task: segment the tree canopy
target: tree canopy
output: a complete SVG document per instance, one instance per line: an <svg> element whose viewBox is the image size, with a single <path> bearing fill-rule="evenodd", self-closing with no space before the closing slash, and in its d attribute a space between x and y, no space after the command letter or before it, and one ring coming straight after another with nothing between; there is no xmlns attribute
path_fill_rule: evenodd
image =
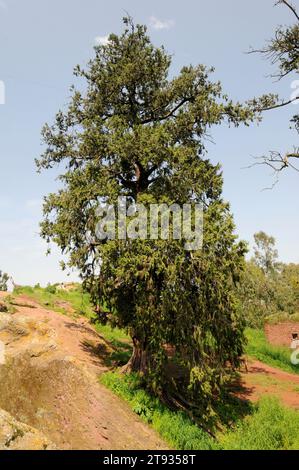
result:
<svg viewBox="0 0 299 470"><path fill-rule="evenodd" d="M293 263L289 264L278 262L278 252L275 245L275 238L263 232L259 232L254 235L256 243L254 250L254 256L247 262L238 282L236 292L237 294L239 315L243 318L247 326L254 328L262 328L266 322L274 322L287 320L298 321L299 309L299 265Z"/></svg>
<svg viewBox="0 0 299 470"><path fill-rule="evenodd" d="M257 265L267 274L272 273L276 270L278 265L277 261L278 257L278 252L275 246L276 242L274 237L267 235L265 232L261 231L254 235L255 244L254 249L254 260Z"/></svg>
<svg viewBox="0 0 299 470"><path fill-rule="evenodd" d="M69 265L78 269L102 320L127 329L133 339L134 351L126 370L141 372L148 387L176 405L187 407L196 402L194 413L207 418L213 415L217 396L228 379L233 368L238 366L243 344L243 322L237 313L234 285L242 269L246 248L244 243L237 242L229 206L222 198L222 177L219 165L213 165L208 159L205 144L213 126L249 124L260 117L256 101L245 104L235 103L223 93L220 83L211 81L210 76L213 70L201 65L183 67L178 76L170 78L171 58L162 47L154 47L147 34L145 26L134 24L131 18L124 18L125 31L119 36L111 33L108 44L95 47L95 55L86 68L76 67L74 74L85 82L85 92L72 88L72 96L67 110L58 112L55 123L43 128L45 151L37 162L39 170L52 168L58 163L63 170L60 175L61 189L45 197L44 212L41 233L45 239L54 241L69 258ZM98 206L104 201L115 205L119 196L126 196L130 202L148 204L153 203L202 204L204 212L204 239L202 249L189 252L184 249L184 242L173 238L153 240L98 240L94 237Z"/></svg>

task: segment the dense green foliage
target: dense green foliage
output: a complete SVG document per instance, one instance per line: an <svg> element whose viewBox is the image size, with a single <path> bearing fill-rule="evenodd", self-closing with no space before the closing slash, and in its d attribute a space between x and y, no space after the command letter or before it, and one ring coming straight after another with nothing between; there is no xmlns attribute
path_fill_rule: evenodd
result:
<svg viewBox="0 0 299 470"><path fill-rule="evenodd" d="M278 258L278 252L275 247L276 239L272 236L268 236L265 232L261 231L254 235L255 244L254 251L254 259L257 265L262 269L265 274L269 274L274 273L278 266L277 260Z"/></svg>
<svg viewBox="0 0 299 470"><path fill-rule="evenodd" d="M199 428L198 426L194 425L188 416L181 412L173 412L166 408L158 399L153 397L144 390L140 384L140 377L134 374L123 376L118 373L109 372L101 376L101 382L122 398L127 401L135 413L139 415L142 419L153 427L168 443L172 447L176 449L188 450L203 449L214 449L216 445L207 433Z"/></svg>
<svg viewBox="0 0 299 470"><path fill-rule="evenodd" d="M254 250L255 256L246 264L237 287L238 307L239 313L243 318L247 325L253 328L260 328L264 325L265 321L299 320L299 265L279 263L277 261L278 254L275 248L275 239L260 231L255 237L257 244Z"/></svg>
<svg viewBox="0 0 299 470"><path fill-rule="evenodd" d="M264 325L265 321L299 320L299 304L298 300L299 288L299 265L291 264L281 264L279 270L271 275L267 275L256 265L254 261L249 261L246 265L237 288L238 302L238 309L241 315L248 326L255 328L260 328Z"/></svg>
<svg viewBox="0 0 299 470"><path fill-rule="evenodd" d="M222 199L222 179L219 166L214 166L207 158L204 142L212 127L226 123L237 126L242 122L247 125L260 115L254 110L257 102L244 104L234 103L222 92L220 84L209 79L211 71L201 65L184 67L176 78L169 79L171 59L164 49L153 47L144 26L135 26L130 18L124 18L125 30L121 36L110 35L107 45L97 47L86 71L77 66L75 73L88 85L85 93L74 90L67 112L58 112L54 126L45 125L43 134L46 150L37 163L40 170L62 163L64 170L60 177L62 189L46 198L41 236L57 243L63 252L69 255L69 265L79 269L86 289L90 292L102 319L127 330L133 339L133 355L126 370L141 371L147 379L147 386L160 395L166 393L182 403L198 402L197 415L211 418L216 400L232 369L238 366L243 344L243 323L237 313L234 286L242 268L245 244L237 243L229 207ZM185 240L141 240L97 240L95 234L97 207L103 202L115 204L119 196L127 196L129 203L152 203L203 204L205 229L203 249L189 252L184 247ZM169 374L166 343L175 351L175 363L181 374ZM100 312L102 304L108 305L108 311Z"/></svg>

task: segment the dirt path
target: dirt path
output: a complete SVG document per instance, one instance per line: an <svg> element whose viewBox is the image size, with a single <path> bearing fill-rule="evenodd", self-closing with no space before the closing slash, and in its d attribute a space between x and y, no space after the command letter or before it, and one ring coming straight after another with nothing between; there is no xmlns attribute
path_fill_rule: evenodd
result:
<svg viewBox="0 0 299 470"><path fill-rule="evenodd" d="M6 343L7 364L0 367L0 378L1 384L0 407L22 422L31 426L42 432L61 449L167 449L166 445L151 428L144 424L129 408L126 404L99 383L97 376L107 370L104 359L111 350L111 346L96 332L86 319L75 319L46 309L24 296L19 296L17 302L31 306L17 307L17 312L12 315L2 315L2 324L0 330L0 339Z"/></svg>
<svg viewBox="0 0 299 470"><path fill-rule="evenodd" d="M267 365L257 360L250 360L248 363L248 373L242 372L241 377L240 390L238 393L239 397L255 402L265 395L270 395L279 397L284 404L294 408L299 409L299 375L289 373Z"/></svg>

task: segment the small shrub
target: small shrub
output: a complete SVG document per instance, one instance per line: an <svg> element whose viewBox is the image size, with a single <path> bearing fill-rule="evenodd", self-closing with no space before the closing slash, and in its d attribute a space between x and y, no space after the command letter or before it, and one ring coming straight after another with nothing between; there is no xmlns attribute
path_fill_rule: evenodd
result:
<svg viewBox="0 0 299 470"><path fill-rule="evenodd" d="M54 285L48 284L46 288L45 287L45 291L51 294L56 294L57 290L57 287Z"/></svg>

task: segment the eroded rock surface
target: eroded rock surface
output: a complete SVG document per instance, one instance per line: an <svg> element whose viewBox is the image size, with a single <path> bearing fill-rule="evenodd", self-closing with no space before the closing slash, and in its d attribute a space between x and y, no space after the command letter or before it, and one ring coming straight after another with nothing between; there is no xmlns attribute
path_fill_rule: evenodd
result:
<svg viewBox="0 0 299 470"><path fill-rule="evenodd" d="M3 410L0 410L0 450L53 450L57 447L52 443L41 433L35 429L23 423L17 421L8 413Z"/></svg>
<svg viewBox="0 0 299 470"><path fill-rule="evenodd" d="M126 404L99 383L98 376L106 369L102 352L110 346L82 319L76 320L36 306L36 309L21 308L14 314L0 313L0 340L4 346L4 357L0 364L0 426L4 431L4 437L0 437L0 446L12 448L51 448L50 442L59 449L157 449L166 448L165 443L128 408Z"/></svg>

